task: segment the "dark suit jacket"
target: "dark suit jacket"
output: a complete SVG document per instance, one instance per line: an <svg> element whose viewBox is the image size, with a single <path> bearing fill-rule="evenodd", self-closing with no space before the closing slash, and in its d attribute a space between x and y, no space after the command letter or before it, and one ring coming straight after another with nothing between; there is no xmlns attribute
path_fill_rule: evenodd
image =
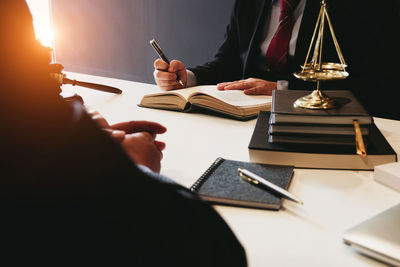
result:
<svg viewBox="0 0 400 267"><path fill-rule="evenodd" d="M351 89L372 115L400 119L400 114L392 97L399 88L395 79L399 55L395 49L400 46L397 40L399 20L396 1L387 1L380 3L373 1L356 0L352 1L342 0L328 1L328 12L331 19L336 36L348 66L347 71L351 74L347 79L338 81L322 83L322 89ZM227 28L224 42L221 46L213 61L191 69L195 74L199 84L214 84L225 81L231 81L253 77L274 81L281 79L289 80L289 89L305 89L312 90L316 89L316 84L296 79L291 73L299 71L305 60L320 8L320 0L307 0L299 33L294 57L288 59L290 72L287 76L278 76L271 73L257 71L257 58L260 53L259 47L262 40L262 31L271 7L269 0L237 0L231 16L231 20ZM331 38L327 37L324 43L323 56L325 61L340 62ZM330 36L328 28L326 28L325 36Z"/></svg>
<svg viewBox="0 0 400 267"><path fill-rule="evenodd" d="M1 83L0 100L1 107L0 118L2 128L0 132L1 152L0 206L0 252L3 264L9 259L17 266L32 265L111 266L246 266L246 257L242 247L227 225L211 206L207 205L186 189L174 183L165 183L144 173L135 166L120 147L92 121L79 103L65 103L53 87L35 86L36 82L22 75L21 79L26 79L25 86L15 88L12 83Z"/></svg>

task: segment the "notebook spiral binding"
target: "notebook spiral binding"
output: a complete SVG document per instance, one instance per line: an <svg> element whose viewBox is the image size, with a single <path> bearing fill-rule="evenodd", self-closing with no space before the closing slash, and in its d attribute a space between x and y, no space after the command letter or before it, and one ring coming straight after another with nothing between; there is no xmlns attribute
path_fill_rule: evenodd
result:
<svg viewBox="0 0 400 267"><path fill-rule="evenodd" d="M207 179L212 173L224 160L223 158L219 157L214 162L201 176L190 188L191 191L197 192L201 186Z"/></svg>

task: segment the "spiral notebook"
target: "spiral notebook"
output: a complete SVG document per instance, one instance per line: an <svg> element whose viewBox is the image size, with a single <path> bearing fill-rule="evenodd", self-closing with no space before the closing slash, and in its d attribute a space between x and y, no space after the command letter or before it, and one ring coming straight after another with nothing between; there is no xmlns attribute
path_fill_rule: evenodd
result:
<svg viewBox="0 0 400 267"><path fill-rule="evenodd" d="M238 172L238 168L246 169L254 173L287 190L290 184L293 174L293 166L287 166L260 164L230 160L218 157L196 182L190 188L193 192L197 192L201 198L213 204L216 204L254 208L278 210L282 207L282 197L274 192L250 183L241 178Z"/></svg>

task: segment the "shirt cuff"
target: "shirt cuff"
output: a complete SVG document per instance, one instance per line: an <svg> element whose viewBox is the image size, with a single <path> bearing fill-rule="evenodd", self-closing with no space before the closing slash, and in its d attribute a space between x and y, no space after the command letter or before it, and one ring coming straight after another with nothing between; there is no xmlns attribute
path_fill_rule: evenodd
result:
<svg viewBox="0 0 400 267"><path fill-rule="evenodd" d="M277 90L288 90L289 86L288 87L289 83L287 80L278 80L277 83Z"/></svg>
<svg viewBox="0 0 400 267"><path fill-rule="evenodd" d="M197 79L194 73L191 71L187 69L186 71L187 73L187 82L186 87L190 87L198 85L197 84Z"/></svg>

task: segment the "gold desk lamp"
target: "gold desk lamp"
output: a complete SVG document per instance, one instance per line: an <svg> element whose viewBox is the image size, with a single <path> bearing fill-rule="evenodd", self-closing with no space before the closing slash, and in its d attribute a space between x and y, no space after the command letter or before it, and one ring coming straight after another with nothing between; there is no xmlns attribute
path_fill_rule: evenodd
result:
<svg viewBox="0 0 400 267"><path fill-rule="evenodd" d="M294 73L294 77L307 81L317 82L317 89L310 94L296 100L293 105L296 107L311 109L330 109L337 108L338 106L337 102L322 92L320 88L320 82L324 81L344 79L348 77L349 73L344 69L347 67L335 35L333 29L331 21L328 14L326 5L327 1L326 0L322 0L318 18L304 65L301 66L302 70ZM322 55L324 31L326 20L328 23L330 31L340 62L341 63L334 63L330 62L326 63L322 63ZM314 42L315 40L315 45L312 58L310 62L308 61ZM315 39L317 31L318 31L318 35Z"/></svg>

